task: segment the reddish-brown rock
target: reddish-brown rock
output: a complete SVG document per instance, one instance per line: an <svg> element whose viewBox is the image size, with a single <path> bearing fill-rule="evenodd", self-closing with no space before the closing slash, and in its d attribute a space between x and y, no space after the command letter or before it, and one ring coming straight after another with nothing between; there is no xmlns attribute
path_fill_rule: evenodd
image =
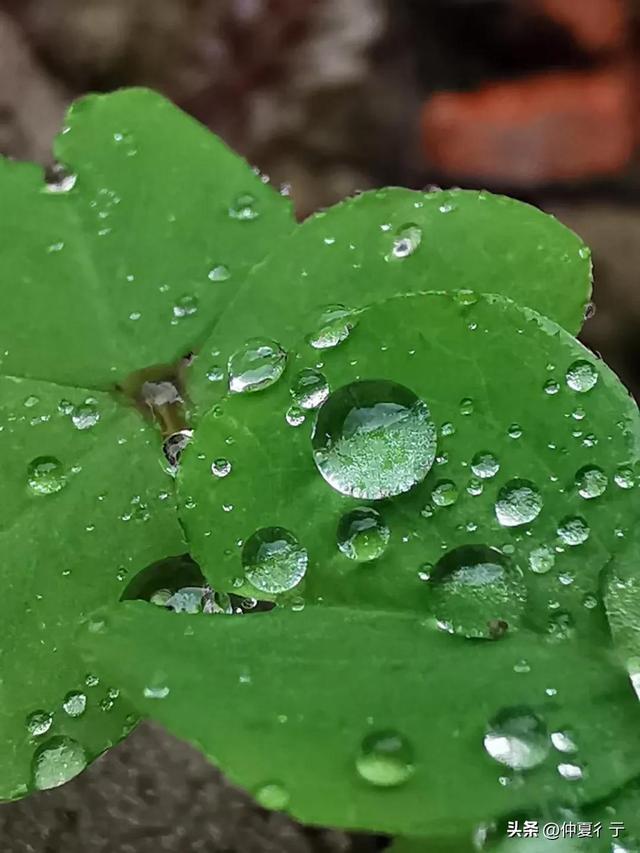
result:
<svg viewBox="0 0 640 853"><path fill-rule="evenodd" d="M592 72L552 72L524 79L487 85L476 91L463 93L445 92L435 94L424 104L422 118L423 151L430 165L447 176L501 185L529 187L552 182L571 181L618 172L628 164L634 150L634 113L632 79L624 66Z"/></svg>

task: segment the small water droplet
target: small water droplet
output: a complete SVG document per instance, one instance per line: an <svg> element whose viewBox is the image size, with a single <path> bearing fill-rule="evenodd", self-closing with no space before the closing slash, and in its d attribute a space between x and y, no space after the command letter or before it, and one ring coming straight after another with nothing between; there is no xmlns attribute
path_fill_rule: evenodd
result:
<svg viewBox="0 0 640 853"><path fill-rule="evenodd" d="M41 496L54 494L61 491L67 483L67 479L61 462L57 458L50 456L41 456L33 460L28 467L28 486L34 494Z"/></svg>
<svg viewBox="0 0 640 853"><path fill-rule="evenodd" d="M529 556L529 566L532 571L537 574L544 574L550 571L553 567L555 563L555 555L552 549L547 546L541 546L532 550Z"/></svg>
<svg viewBox="0 0 640 853"><path fill-rule="evenodd" d="M442 480L437 483L432 490L431 497L432 503L440 507L447 507L455 504L459 496L459 491L455 483L450 480Z"/></svg>
<svg viewBox="0 0 640 853"><path fill-rule="evenodd" d="M208 274L208 278L213 282L223 282L228 280L232 276L228 267L222 264L218 264L212 268Z"/></svg>
<svg viewBox="0 0 640 853"><path fill-rule="evenodd" d="M476 291L468 289L456 290L453 295L455 300L459 305L467 307L476 304L479 300L479 296Z"/></svg>
<svg viewBox="0 0 640 853"><path fill-rule="evenodd" d="M542 510L543 502L542 497L536 486L532 482L522 479L512 479L500 490L495 507L496 516L501 525L507 527L515 527L530 523L536 519Z"/></svg>
<svg viewBox="0 0 640 853"><path fill-rule="evenodd" d="M575 546L582 544L587 541L590 535L590 529L587 523L582 517L575 516L564 518L559 525L557 531L559 537L566 545Z"/></svg>
<svg viewBox="0 0 640 853"><path fill-rule="evenodd" d="M335 347L347 339L357 324L357 318L354 311L341 304L334 304L323 308L313 331L307 338L308 343L315 349L327 349Z"/></svg>
<svg viewBox="0 0 640 853"><path fill-rule="evenodd" d="M27 717L26 726L28 733L33 737L39 737L48 732L51 727L53 720L53 716L49 711L38 710L33 712Z"/></svg>
<svg viewBox="0 0 640 853"><path fill-rule="evenodd" d="M85 694L79 691L70 691L65 697L63 703L63 711L71 717L79 717L85 712L87 703L87 698Z"/></svg>
<svg viewBox="0 0 640 853"><path fill-rule="evenodd" d="M635 486L635 479L633 471L630 467L622 466L616 472L614 479L615 482L618 487L626 490L631 489Z"/></svg>
<svg viewBox="0 0 640 853"><path fill-rule="evenodd" d="M356 768L361 778L370 784L379 787L395 787L407 782L414 772L413 751L408 741L401 735L394 731L383 731L368 735L363 741L356 759Z"/></svg>
<svg viewBox="0 0 640 853"><path fill-rule="evenodd" d="M560 775L567 781L580 781L583 777L583 769L578 765L570 763L560 763L557 768Z"/></svg>
<svg viewBox="0 0 640 853"><path fill-rule="evenodd" d="M474 401L470 398L463 398L460 403L460 413L465 416L470 416L474 411Z"/></svg>
<svg viewBox="0 0 640 853"><path fill-rule="evenodd" d="M471 464L471 469L476 476L485 479L489 479L494 477L500 469L500 464L495 455L487 451L483 451L476 454L473 458Z"/></svg>
<svg viewBox="0 0 640 853"><path fill-rule="evenodd" d="M287 411L285 417L287 422L290 426L297 427L301 425L305 422L306 416L304 411L296 405L291 405Z"/></svg>
<svg viewBox="0 0 640 853"><path fill-rule="evenodd" d="M599 376L597 371L593 364L586 360L576 360L568 369L566 375L566 380L568 387L579 393L585 393L591 390L597 384Z"/></svg>
<svg viewBox="0 0 640 853"><path fill-rule="evenodd" d="M379 512L372 508L366 507L361 507L344 514L338 525L337 538L338 547L343 554L354 561L365 562L374 560L380 557L387 546L390 536L390 531Z"/></svg>
<svg viewBox="0 0 640 853"><path fill-rule="evenodd" d="M608 479L606 473L600 468L596 466L585 466L578 471L576 475L576 485L580 496L586 499L593 499L601 496L606 491L608 484Z"/></svg>
<svg viewBox="0 0 640 853"><path fill-rule="evenodd" d="M239 393L260 391L274 384L282 375L286 365L287 355L277 342L266 338L251 338L230 357L228 363L229 387L232 392Z"/></svg>
<svg viewBox="0 0 640 853"><path fill-rule="evenodd" d="M211 471L214 476L219 478L223 478L229 475L232 469L232 466L230 461L224 458L216 458L211 465Z"/></svg>
<svg viewBox="0 0 640 853"><path fill-rule="evenodd" d="M550 746L546 727L543 721L531 711L523 706L507 709L498 714L491 722L484 740L485 749L494 760L515 770L527 770L539 766L546 758L550 750Z"/></svg>
<svg viewBox="0 0 640 853"><path fill-rule="evenodd" d="M223 380L225 375L224 368L219 365L212 365L209 369L206 374L207 380L211 382L218 382Z"/></svg>
<svg viewBox="0 0 640 853"><path fill-rule="evenodd" d="M470 546L466 545L450 551L439 560L431 574L428 605L442 630L468 637L493 639L504 634L508 628L518 628L526 597L526 591L520 571L501 552L486 546Z"/></svg>
<svg viewBox="0 0 640 853"><path fill-rule="evenodd" d="M563 753L570 754L577 752L577 747L571 733L567 731L556 731L551 734L551 741L555 749Z"/></svg>
<svg viewBox="0 0 640 853"><path fill-rule="evenodd" d="M71 420L76 429L83 430L89 429L93 427L99 422L100 414L97 407L96 402L93 398L88 398L83 404L75 407L71 414Z"/></svg>
<svg viewBox="0 0 640 853"><path fill-rule="evenodd" d="M483 493L484 489L484 485L482 480L474 477L469 480L466 488L467 492L472 496L479 496Z"/></svg>
<svg viewBox="0 0 640 853"><path fill-rule="evenodd" d="M259 529L247 539L242 552L242 561L246 579L258 590L271 594L278 594L292 589L300 583L306 572L308 564L308 553L290 531L277 527Z"/></svg>
<svg viewBox="0 0 640 853"><path fill-rule="evenodd" d="M324 403L329 395L329 385L325 376L320 371L313 369L305 369L298 373L293 381L291 389L291 393L296 404L303 409L309 410L316 409Z"/></svg>
<svg viewBox="0 0 640 853"><path fill-rule="evenodd" d="M550 396L553 396L558 394L560 390L560 385L555 379L550 379L546 381L543 387L546 394Z"/></svg>
<svg viewBox="0 0 640 853"><path fill-rule="evenodd" d="M179 298L173 306L173 315L176 320L183 319L195 315L198 310L198 299L194 295L186 294Z"/></svg>
<svg viewBox="0 0 640 853"><path fill-rule="evenodd" d="M264 808L274 811L281 811L287 808L290 801L290 796L286 788L280 783L273 782L263 785L255 791L255 798L258 804Z"/></svg>
<svg viewBox="0 0 640 853"><path fill-rule="evenodd" d="M507 433L509 437L513 439L518 439L522 436L523 432L522 428L518 423L514 423L509 426Z"/></svg>
<svg viewBox="0 0 640 853"><path fill-rule="evenodd" d="M166 698L170 693L170 688L166 685L153 685L143 687L143 694L144 698L159 700Z"/></svg>
<svg viewBox="0 0 640 853"><path fill-rule="evenodd" d="M84 748L77 741L65 736L57 736L48 740L37 749L34 755L32 768L33 780L33 786L38 790L46 790L57 787L71 780L86 768L88 762Z"/></svg>
<svg viewBox="0 0 640 853"><path fill-rule="evenodd" d="M446 437L454 435L456 431L454 424L450 422L447 422L442 425L440 432L443 437Z"/></svg>
<svg viewBox="0 0 640 853"><path fill-rule="evenodd" d="M250 194L245 193L237 196L229 207L228 212L230 217L236 220L244 222L256 220L260 215L260 211L256 208L256 200L254 196Z"/></svg>
<svg viewBox="0 0 640 853"><path fill-rule="evenodd" d="M437 439L437 431L427 406L408 389L389 381L360 381L343 387L332 393L319 411L312 437L314 460L323 478L338 492L361 499L375 500L406 492L425 477L434 463Z"/></svg>
<svg viewBox="0 0 640 853"><path fill-rule="evenodd" d="M415 253L421 244L423 235L422 228L416 224L410 223L399 228L394 238L391 252L386 257L386 261L403 260Z"/></svg>

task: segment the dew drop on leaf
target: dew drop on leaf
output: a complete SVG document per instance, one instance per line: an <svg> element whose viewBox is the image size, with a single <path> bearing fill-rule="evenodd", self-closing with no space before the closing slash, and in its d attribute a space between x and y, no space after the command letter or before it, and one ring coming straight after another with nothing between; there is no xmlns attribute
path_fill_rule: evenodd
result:
<svg viewBox="0 0 640 853"><path fill-rule="evenodd" d="M240 195L235 198L229 207L228 211L231 218L242 222L253 221L259 217L260 213L256 206L256 199L250 194L245 193Z"/></svg>
<svg viewBox="0 0 640 853"><path fill-rule="evenodd" d="M500 463L494 454L488 451L481 451L474 456L471 463L471 469L476 476L486 480L494 477L500 469Z"/></svg>
<svg viewBox="0 0 640 853"><path fill-rule="evenodd" d="M496 516L500 524L505 527L515 527L530 523L536 519L542 510L543 500L537 487L532 482L522 479L512 479L499 492L495 507Z"/></svg>
<svg viewBox="0 0 640 853"><path fill-rule="evenodd" d="M544 574L550 571L553 567L555 563L555 554L552 548L544 545L531 550L529 557L529 566L532 571L537 574Z"/></svg>
<svg viewBox="0 0 640 853"><path fill-rule="evenodd" d="M163 452L170 465L173 469L177 468L181 456L184 450L190 442L193 436L193 431L185 429L174 433L166 439L163 445Z"/></svg>
<svg viewBox="0 0 640 853"><path fill-rule="evenodd" d="M303 424L306 418L305 412L298 406L293 405L288 408L285 417L286 421L290 426L297 427Z"/></svg>
<svg viewBox="0 0 640 853"><path fill-rule="evenodd" d="M265 593L276 594L288 591L298 585L306 573L308 562L308 553L290 531L277 527L260 529L250 536L243 547L242 562L246 579L257 589Z"/></svg>
<svg viewBox="0 0 640 853"><path fill-rule="evenodd" d="M582 517L575 516L565 518L559 525L557 532L559 537L566 545L575 546L582 544L587 541L590 535L590 529L587 523Z"/></svg>
<svg viewBox="0 0 640 853"><path fill-rule="evenodd" d="M224 458L216 458L211 465L211 471L214 476L218 478L223 478L229 475L232 469L230 461Z"/></svg>
<svg viewBox="0 0 640 853"><path fill-rule="evenodd" d="M208 274L208 278L213 282L223 282L228 280L231 276L230 271L228 267L222 264L218 264L212 268Z"/></svg>
<svg viewBox="0 0 640 853"><path fill-rule="evenodd" d="M370 784L379 787L395 787L404 783L411 777L414 771L413 749L407 739L395 731L390 730L369 734L363 741L356 759L356 769L361 778Z"/></svg>
<svg viewBox="0 0 640 853"><path fill-rule="evenodd" d="M71 419L74 426L79 430L85 430L94 427L98 422L100 418L100 414L97 408L95 401L91 399L87 399L83 404L74 408L71 414Z"/></svg>
<svg viewBox="0 0 640 853"><path fill-rule="evenodd" d="M27 482L32 492L37 495L42 496L54 494L62 490L67 483L67 478L64 472L62 464L57 458L50 456L41 456L33 460L28 467L28 477Z"/></svg>
<svg viewBox="0 0 640 853"><path fill-rule="evenodd" d="M386 261L392 261L403 260L413 255L421 245L423 233L422 229L419 225L412 223L408 223L399 228L394 238L391 251L386 257Z"/></svg>
<svg viewBox="0 0 640 853"><path fill-rule="evenodd" d="M431 468L435 459L437 431L426 404L407 388L388 381L361 381L344 386L331 394L319 411L312 438L314 460L323 478L338 492L361 499L376 500L406 492L423 479Z"/></svg>
<svg viewBox="0 0 640 853"><path fill-rule="evenodd" d="M219 365L212 365L208 370L206 374L207 380L211 382L218 382L224 380L224 369Z"/></svg>
<svg viewBox="0 0 640 853"><path fill-rule="evenodd" d="M509 437L513 439L518 439L522 436L523 432L522 427L516 423L512 423L509 427L507 432Z"/></svg>
<svg viewBox="0 0 640 853"><path fill-rule="evenodd" d="M254 796L257 803L264 808L274 811L280 811L286 809L290 800L290 796L287 790L282 784L275 782L271 782L261 786L255 791Z"/></svg>
<svg viewBox="0 0 640 853"><path fill-rule="evenodd" d="M576 360L568 369L566 375L566 380L568 387L579 393L585 393L591 390L596 384L598 380L598 372L591 362L584 360Z"/></svg>
<svg viewBox="0 0 640 853"><path fill-rule="evenodd" d="M560 387L559 383L556 380L550 379L544 383L544 390L547 395L553 396L559 393Z"/></svg>
<svg viewBox="0 0 640 853"><path fill-rule="evenodd" d="M81 716L85 712L87 703L87 698L85 694L79 691L71 691L65 696L62 707L66 714L73 718Z"/></svg>
<svg viewBox="0 0 640 853"><path fill-rule="evenodd" d="M357 324L357 319L354 311L341 304L335 304L324 307L321 312L313 332L307 338L308 343L315 349L329 349L335 347L347 339Z"/></svg>
<svg viewBox="0 0 640 853"><path fill-rule="evenodd" d="M513 707L500 712L490 723L484 739L484 745L487 752L494 760L515 770L527 770L539 766L546 758L550 750L550 744L546 727L542 719L525 707Z"/></svg>
<svg viewBox="0 0 640 853"><path fill-rule="evenodd" d="M622 466L617 471L614 478L616 485L620 488L627 490L633 488L635 484L635 479L633 471L630 467Z"/></svg>
<svg viewBox="0 0 640 853"><path fill-rule="evenodd" d="M428 605L441 629L467 637L493 639L503 635L507 630L518 627L526 598L526 591L520 571L500 551L481 545L475 546L465 545L450 551L439 560L430 575Z"/></svg>
<svg viewBox="0 0 640 853"><path fill-rule="evenodd" d="M41 710L38 710L33 712L27 717L26 726L28 733L33 737L38 737L48 732L51 727L53 719L53 715L49 712Z"/></svg>
<svg viewBox="0 0 640 853"><path fill-rule="evenodd" d="M64 736L55 736L44 743L35 751L32 768L34 787L38 790L46 790L57 787L71 780L86 768L88 762L84 748L74 739Z"/></svg>
<svg viewBox="0 0 640 853"><path fill-rule="evenodd" d="M308 410L316 409L325 402L329 394L329 386L326 378L320 371L313 369L305 369L298 373L292 382L291 393L295 402L300 408Z"/></svg>
<svg viewBox="0 0 640 853"><path fill-rule="evenodd" d="M465 416L470 416L474 411L474 401L470 398L463 398L460 403L460 413Z"/></svg>
<svg viewBox="0 0 640 853"><path fill-rule="evenodd" d="M274 384L282 375L285 369L287 356L285 352L277 342L266 338L253 338L246 341L242 347L232 354L228 361L229 387L232 392L239 393L260 391Z"/></svg>
<svg viewBox="0 0 640 853"><path fill-rule="evenodd" d="M337 542L339 550L347 557L355 561L366 562L374 560L380 557L386 548L390 537L390 531L379 512L372 508L366 507L359 507L345 514L340 520L337 532Z"/></svg>
<svg viewBox="0 0 640 853"><path fill-rule="evenodd" d="M176 320L183 319L195 315L198 310L198 300L195 296L187 294L179 298L173 307L173 315Z"/></svg>
<svg viewBox="0 0 640 853"><path fill-rule="evenodd" d="M556 731L551 734L551 741L554 748L560 752L567 754L571 754L577 752L577 747L571 733L567 731Z"/></svg>
<svg viewBox="0 0 640 853"><path fill-rule="evenodd" d="M567 781L580 781L583 777L583 770L579 765L571 763L560 763L557 768L560 775Z"/></svg>
<svg viewBox="0 0 640 853"><path fill-rule="evenodd" d="M608 480L607 476L603 470L596 466L585 466L578 471L576 475L576 485L580 496L586 499L593 499L601 496L606 491L608 484Z"/></svg>
<svg viewBox="0 0 640 853"><path fill-rule="evenodd" d="M446 507L451 506L457 502L459 496L459 492L458 488L454 482L450 480L443 480L436 483L431 494L431 499L433 504L439 507Z"/></svg>

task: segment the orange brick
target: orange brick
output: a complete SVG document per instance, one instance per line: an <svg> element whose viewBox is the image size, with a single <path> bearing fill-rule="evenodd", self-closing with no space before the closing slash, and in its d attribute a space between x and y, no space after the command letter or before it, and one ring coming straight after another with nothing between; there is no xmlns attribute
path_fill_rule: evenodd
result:
<svg viewBox="0 0 640 853"><path fill-rule="evenodd" d="M624 66L593 72L554 72L524 79L488 85L476 91L464 93L436 93L424 104L422 118L422 137L424 153L430 165L449 176L496 184L529 187L551 182L578 180L617 172L627 165L634 150L634 108L629 74Z"/></svg>
<svg viewBox="0 0 640 853"><path fill-rule="evenodd" d="M570 31L578 44L588 51L596 52L606 50L612 50L623 45L626 40L626 32L628 21L628 0L533 0L534 5L538 11L548 16Z"/></svg>

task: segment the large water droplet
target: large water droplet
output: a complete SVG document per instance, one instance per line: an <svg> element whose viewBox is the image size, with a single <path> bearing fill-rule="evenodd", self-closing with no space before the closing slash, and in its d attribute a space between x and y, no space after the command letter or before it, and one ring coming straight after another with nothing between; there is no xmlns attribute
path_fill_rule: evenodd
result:
<svg viewBox="0 0 640 853"><path fill-rule="evenodd" d="M419 225L413 223L409 223L400 227L395 235L391 252L386 256L386 260L390 261L397 260L403 260L416 252L421 243L423 234L422 229Z"/></svg>
<svg viewBox="0 0 640 853"><path fill-rule="evenodd" d="M248 539L243 548L242 559L246 579L257 589L265 593L274 594L285 592L297 586L305 575L308 563L308 556L307 552L292 533L282 528L274 527L258 530Z"/></svg>
<svg viewBox="0 0 640 853"><path fill-rule="evenodd" d="M568 369L566 375L566 381L568 386L573 390L580 393L585 393L591 390L596 384L598 380L598 372L592 363L586 360L576 360Z"/></svg>
<svg viewBox="0 0 640 853"><path fill-rule="evenodd" d="M37 495L50 495L61 491L67 483L67 479L61 462L57 458L50 456L41 456L33 460L28 467L28 484L32 492Z"/></svg>
<svg viewBox="0 0 640 853"><path fill-rule="evenodd" d="M362 742L359 754L356 759L356 767L359 774L366 782L378 787L394 787L406 782L414 772L413 751L408 741L396 731L384 731L368 735Z"/></svg>
<svg viewBox="0 0 640 853"><path fill-rule="evenodd" d="M48 732L51 727L53 719L53 715L49 712L41 710L33 711L27 718L26 723L27 730L32 737L38 737Z"/></svg>
<svg viewBox="0 0 640 853"><path fill-rule="evenodd" d="M526 591L521 572L500 552L486 546L466 545L450 551L439 560L431 574L429 585L429 606L439 625L444 630L467 637L494 639L502 635L506 630L518 626L526 597Z"/></svg>
<svg viewBox="0 0 640 853"><path fill-rule="evenodd" d="M590 535L590 529L586 521L580 517L575 516L565 518L559 525L557 531L558 535L563 542L570 546L576 546L582 544L587 541Z"/></svg>
<svg viewBox="0 0 640 853"><path fill-rule="evenodd" d="M387 546L390 536L390 531L379 512L372 508L362 507L353 510L343 516L339 522L337 534L337 541L340 551L349 558L361 562L374 560L381 556Z"/></svg>
<svg viewBox="0 0 640 853"><path fill-rule="evenodd" d="M281 376L284 371L286 364L287 355L277 342L266 338L251 338L230 357L228 362L229 384L230 390L235 393L260 391L274 384Z"/></svg>
<svg viewBox="0 0 640 853"><path fill-rule="evenodd" d="M599 497L606 491L608 484L608 479L606 473L600 468L596 466L585 466L576 473L576 485L581 496L586 499L591 499Z"/></svg>
<svg viewBox="0 0 640 853"><path fill-rule="evenodd" d="M312 438L315 463L324 478L337 492L362 499L375 500L406 492L425 477L434 463L437 440L437 431L427 406L409 389L389 381L360 381L343 387L332 393L319 411Z"/></svg>
<svg viewBox="0 0 640 853"><path fill-rule="evenodd" d="M313 369L306 369L299 372L293 381L291 389L291 393L297 405L303 409L311 410L317 408L324 403L329 395L329 385L325 376L317 370Z"/></svg>
<svg viewBox="0 0 640 853"><path fill-rule="evenodd" d="M542 497L535 484L527 480L521 479L512 479L500 490L495 507L496 516L501 525L507 527L515 527L530 523L536 519L540 513L543 505Z"/></svg>
<svg viewBox="0 0 640 853"><path fill-rule="evenodd" d="M532 550L529 556L529 566L532 571L537 574L544 574L551 570L555 563L555 552L548 546L543 545Z"/></svg>
<svg viewBox="0 0 640 853"><path fill-rule="evenodd" d="M494 477L498 472L500 468L500 463L494 454L488 451L481 451L474 456L471 463L471 469L476 476L486 480Z"/></svg>
<svg viewBox="0 0 640 853"><path fill-rule="evenodd" d="M321 313L314 330L307 338L308 343L316 349L326 349L333 348L347 339L357 324L357 318L355 312L341 304L326 306Z"/></svg>
<svg viewBox="0 0 640 853"><path fill-rule="evenodd" d="M57 787L71 780L86 768L88 762L84 748L77 741L65 736L57 736L50 739L39 747L34 754L32 769L34 787L39 790L45 790Z"/></svg>
<svg viewBox="0 0 640 853"><path fill-rule="evenodd" d="M491 722L484 740L485 749L493 759L515 770L526 770L539 766L546 758L550 750L550 744L546 727L543 721L530 710L523 707L508 708L498 714Z"/></svg>

